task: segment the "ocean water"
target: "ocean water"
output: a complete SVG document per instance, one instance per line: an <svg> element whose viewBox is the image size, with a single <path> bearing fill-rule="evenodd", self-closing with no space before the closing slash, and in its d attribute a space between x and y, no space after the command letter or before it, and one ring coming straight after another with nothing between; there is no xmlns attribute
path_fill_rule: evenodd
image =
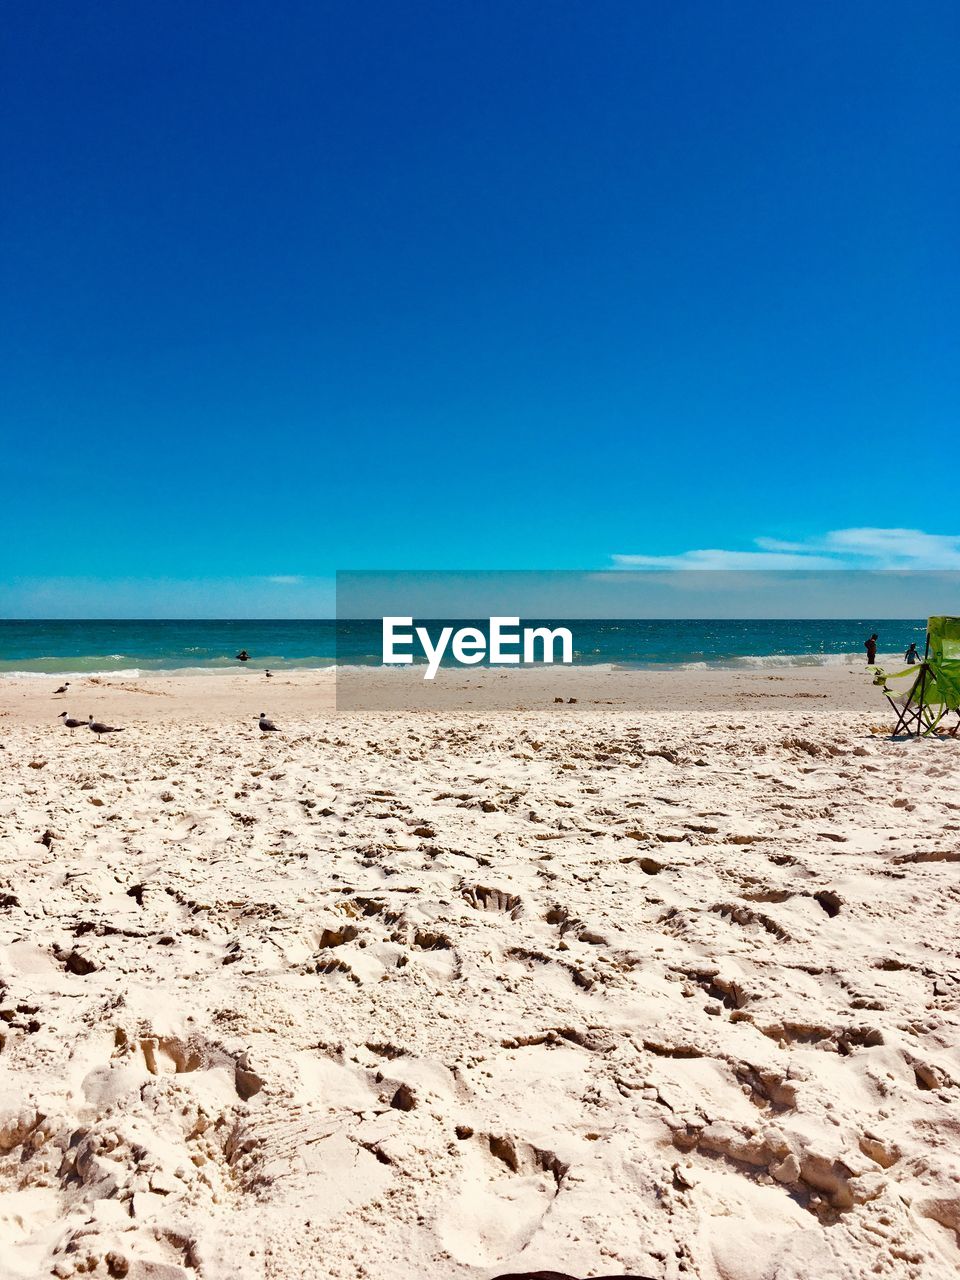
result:
<svg viewBox="0 0 960 1280"><path fill-rule="evenodd" d="M154 671L230 669L240 666L234 655L243 648L252 656L247 666L263 669L322 668L338 662L349 665L378 665L381 661L381 625L379 620L138 620L44 621L0 620L0 673L28 676L107 673L131 675ZM912 641L923 650L926 620L843 619L817 620L748 619L740 620L581 620L551 621L524 619L524 625L565 625L572 631L576 663L661 667L716 666L749 668L818 665L864 660L863 639L878 631L880 653L902 653ZM443 621L427 623L433 636ZM457 620L453 627L483 624Z"/></svg>

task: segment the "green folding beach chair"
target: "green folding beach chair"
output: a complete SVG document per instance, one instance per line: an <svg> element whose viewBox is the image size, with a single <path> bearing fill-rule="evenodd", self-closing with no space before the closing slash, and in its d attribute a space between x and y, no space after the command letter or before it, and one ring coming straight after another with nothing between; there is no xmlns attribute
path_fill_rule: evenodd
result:
<svg viewBox="0 0 960 1280"><path fill-rule="evenodd" d="M950 732L955 735L960 724L960 617L937 616L929 618L925 654L922 662L895 673L885 673L878 668L874 681L883 691L898 717L893 735L926 736L937 730L946 715L952 711L958 714L958 721ZM908 690L898 696L888 686L887 682L910 676L912 681Z"/></svg>

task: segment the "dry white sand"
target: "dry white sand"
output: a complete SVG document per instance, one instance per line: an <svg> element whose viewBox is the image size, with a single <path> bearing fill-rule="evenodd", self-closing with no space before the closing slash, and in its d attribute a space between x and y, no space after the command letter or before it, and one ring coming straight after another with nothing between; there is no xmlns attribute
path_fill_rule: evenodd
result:
<svg viewBox="0 0 960 1280"><path fill-rule="evenodd" d="M0 1275L241 1278L358 1277L481 1280L518 1269L727 1280L954 1277L960 1258L960 889L960 741L890 742L869 732L891 717L864 670L778 675L688 674L643 678L629 707L585 675L576 706L556 704L536 681L522 691L523 710L344 715L333 710L331 676L230 675L73 684L69 710L127 726L112 742L58 726L52 681L0 681ZM253 717L265 709L285 732L262 739Z"/></svg>

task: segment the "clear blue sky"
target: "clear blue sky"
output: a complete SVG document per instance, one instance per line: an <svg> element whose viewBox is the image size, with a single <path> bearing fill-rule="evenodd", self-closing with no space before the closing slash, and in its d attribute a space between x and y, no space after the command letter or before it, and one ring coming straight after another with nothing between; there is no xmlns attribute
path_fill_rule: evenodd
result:
<svg viewBox="0 0 960 1280"><path fill-rule="evenodd" d="M817 548L829 531L900 528L956 538L957 488L902 475L913 456L925 473L956 441L960 395L960 170L959 7L954 3L684 3L420 0L416 3L52 1L4 6L0 61L3 90L0 317L4 500L0 516L0 613L73 611L88 585L122 615L150 596L155 611L178 613L179 581L190 579L200 613L207 582L227 613L313 612L315 588L337 567L604 567L618 556L675 557L696 549L752 550L758 537Z"/></svg>

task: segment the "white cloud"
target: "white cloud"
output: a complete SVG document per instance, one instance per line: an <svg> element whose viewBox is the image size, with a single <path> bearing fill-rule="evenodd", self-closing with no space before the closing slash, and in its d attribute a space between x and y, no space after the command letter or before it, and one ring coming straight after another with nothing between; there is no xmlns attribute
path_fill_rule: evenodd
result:
<svg viewBox="0 0 960 1280"><path fill-rule="evenodd" d="M300 584L304 579L299 575L271 575L267 577L266 581L272 584L286 586Z"/></svg>
<svg viewBox="0 0 960 1280"><path fill-rule="evenodd" d="M960 569L960 535L930 534L916 529L863 527L831 531L821 536L796 543L760 536L753 541L758 550L736 551L720 549L695 549L672 555L619 554L611 557L618 567L630 569L749 570L841 569L902 570Z"/></svg>
<svg viewBox="0 0 960 1280"><path fill-rule="evenodd" d="M960 569L960 535L938 535L912 529L851 528L826 534L826 543L829 549L839 554L870 559L879 563L874 567Z"/></svg>
<svg viewBox="0 0 960 1280"><path fill-rule="evenodd" d="M835 562L827 557L763 551L749 551L741 552L718 549L700 549L667 556L645 555L614 555L613 560L620 568L643 569L741 570L761 569L774 570L805 568L836 568Z"/></svg>
<svg viewBox="0 0 960 1280"><path fill-rule="evenodd" d="M784 541L772 538L762 537L758 537L754 539L755 545L766 551L793 552L803 553L808 551L808 547L805 543Z"/></svg>

